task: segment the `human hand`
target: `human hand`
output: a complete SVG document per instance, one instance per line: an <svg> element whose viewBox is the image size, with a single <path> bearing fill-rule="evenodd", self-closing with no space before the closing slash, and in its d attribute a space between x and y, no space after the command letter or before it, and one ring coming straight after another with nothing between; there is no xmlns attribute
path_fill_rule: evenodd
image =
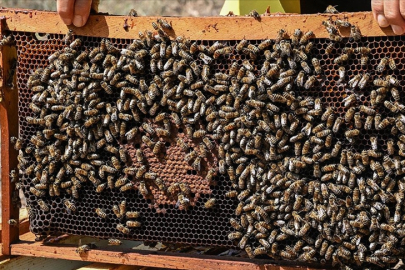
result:
<svg viewBox="0 0 405 270"><path fill-rule="evenodd" d="M398 35L401 35L405 33L405 0L371 0L372 9L375 20L377 21L380 27L387 27L391 25L393 32Z"/></svg>
<svg viewBox="0 0 405 270"><path fill-rule="evenodd" d="M72 24L77 27L81 27L85 25L89 16L90 11L92 2L92 0L57 0L57 11L63 21L67 26Z"/></svg>

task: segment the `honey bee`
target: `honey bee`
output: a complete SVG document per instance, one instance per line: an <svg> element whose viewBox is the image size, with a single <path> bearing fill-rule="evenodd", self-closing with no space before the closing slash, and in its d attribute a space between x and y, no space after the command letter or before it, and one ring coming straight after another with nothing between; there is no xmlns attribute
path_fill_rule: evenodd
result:
<svg viewBox="0 0 405 270"><path fill-rule="evenodd" d="M11 170L9 175L10 177L10 181L11 183L15 183L18 176L18 174L16 170Z"/></svg>
<svg viewBox="0 0 405 270"><path fill-rule="evenodd" d="M230 222L231 226L235 229L239 231L242 230L242 226L240 224L236 219L232 218L231 217Z"/></svg>
<svg viewBox="0 0 405 270"><path fill-rule="evenodd" d="M178 200L176 205L179 206L180 206L184 209L187 209L189 205L190 201L187 197L182 194L179 194L178 196Z"/></svg>
<svg viewBox="0 0 405 270"><path fill-rule="evenodd" d="M241 232L233 232L228 234L228 239L231 240L235 240L243 238L241 237L243 236Z"/></svg>
<svg viewBox="0 0 405 270"><path fill-rule="evenodd" d="M140 181L138 188L139 192L145 197L148 196L149 192L144 181Z"/></svg>
<svg viewBox="0 0 405 270"><path fill-rule="evenodd" d="M106 213L103 209L99 208L96 208L95 211L97 215L101 218L105 219L107 218L107 214Z"/></svg>
<svg viewBox="0 0 405 270"><path fill-rule="evenodd" d="M124 225L119 223L119 225L118 223L116 227L117 229L117 230L124 234L128 234L130 233L130 229L129 228L124 226Z"/></svg>
<svg viewBox="0 0 405 270"><path fill-rule="evenodd" d="M36 196L39 197L44 197L46 195L45 191L36 189L37 188L31 187L30 188L30 193L31 193Z"/></svg>
<svg viewBox="0 0 405 270"><path fill-rule="evenodd" d="M394 145L394 141L393 140L389 140L386 142L387 146L387 151L388 155L394 155L395 151Z"/></svg>
<svg viewBox="0 0 405 270"><path fill-rule="evenodd" d="M162 19L157 19L157 23L164 29L168 30L172 30L172 27L166 20Z"/></svg>
<svg viewBox="0 0 405 270"><path fill-rule="evenodd" d="M369 58L367 55L361 55L361 66L363 67L367 66Z"/></svg>
<svg viewBox="0 0 405 270"><path fill-rule="evenodd" d="M383 79L379 78L377 80L376 78L373 82L374 85L377 86L381 87L388 88L390 83L387 81Z"/></svg>
<svg viewBox="0 0 405 270"><path fill-rule="evenodd" d="M149 134L151 135L155 135L156 131L155 133L155 130L151 127L152 126L146 123L143 123L142 126L143 130Z"/></svg>
<svg viewBox="0 0 405 270"><path fill-rule="evenodd" d="M334 48L335 48L335 44L333 43L331 43L326 47L325 52L327 55L328 55L332 53Z"/></svg>
<svg viewBox="0 0 405 270"><path fill-rule="evenodd" d="M207 200L204 205L205 208L209 209L214 207L216 200L215 198L210 198L212 199Z"/></svg>
<svg viewBox="0 0 405 270"><path fill-rule="evenodd" d="M133 211L130 211L126 212L126 217L129 219L133 218L137 218L140 217L140 213L138 212Z"/></svg>
<svg viewBox="0 0 405 270"><path fill-rule="evenodd" d="M141 225L141 222L137 221L126 221L126 226L129 228L137 228L141 227L142 223Z"/></svg>
<svg viewBox="0 0 405 270"><path fill-rule="evenodd" d="M61 184L60 185L62 189L66 189L72 186L73 182L72 184L72 181L64 181L66 182L61 182Z"/></svg>
<svg viewBox="0 0 405 270"><path fill-rule="evenodd" d="M231 47L226 47L216 50L215 51L213 55L213 58L216 59L220 57L222 55L228 54L232 53L233 48Z"/></svg>
<svg viewBox="0 0 405 270"><path fill-rule="evenodd" d="M163 152L164 147L164 143L160 141L157 141L154 146L153 149L153 153L156 155L158 155Z"/></svg>
<svg viewBox="0 0 405 270"><path fill-rule="evenodd" d="M364 89L368 82L370 77L370 74L368 73L367 73L363 74L363 75L358 83L358 85L360 89Z"/></svg>
<svg viewBox="0 0 405 270"><path fill-rule="evenodd" d="M148 137L144 135L143 137L142 135L142 140L148 147L153 148L154 146L154 142Z"/></svg>
<svg viewBox="0 0 405 270"><path fill-rule="evenodd" d="M362 124L360 112L356 112L354 116L354 124L357 129L360 129L362 126Z"/></svg>
<svg viewBox="0 0 405 270"><path fill-rule="evenodd" d="M215 169L211 169L207 172L206 178L210 183L212 182L214 175L215 177L216 171Z"/></svg>
<svg viewBox="0 0 405 270"><path fill-rule="evenodd" d="M311 31L309 31L305 33L301 38L299 44L300 42L300 45L306 44L310 38L314 36L314 33Z"/></svg>
<svg viewBox="0 0 405 270"><path fill-rule="evenodd" d="M388 64L391 70L395 71L396 69L397 71L397 67L394 59L393 58L389 58L388 60Z"/></svg>
<svg viewBox="0 0 405 270"><path fill-rule="evenodd" d="M150 23L152 24L152 27L156 30L160 29L159 28L158 25L154 22Z"/></svg>
<svg viewBox="0 0 405 270"><path fill-rule="evenodd" d="M260 22L260 14L255 10L253 10L249 12L248 16L252 17L256 20L259 20Z"/></svg>
<svg viewBox="0 0 405 270"><path fill-rule="evenodd" d="M334 63L337 64L343 64L341 63L345 62L349 60L349 55L347 54L343 54L338 57L334 59Z"/></svg>
<svg viewBox="0 0 405 270"><path fill-rule="evenodd" d="M242 50L246 45L247 47L248 41L246 39L242 39L236 46L235 50L238 52L242 51Z"/></svg>
<svg viewBox="0 0 405 270"><path fill-rule="evenodd" d="M357 129L352 129L354 130L349 130L345 132L345 137L348 138L352 138L358 136L360 133L361 132Z"/></svg>
<svg viewBox="0 0 405 270"><path fill-rule="evenodd" d="M357 26L353 25L351 25L350 30L351 28L350 35L350 39L351 39L357 42L360 41L361 38L361 34L360 30Z"/></svg>
<svg viewBox="0 0 405 270"><path fill-rule="evenodd" d="M197 156L192 164L192 166L195 170L200 171L201 171L201 158L199 155L198 158Z"/></svg>
<svg viewBox="0 0 405 270"><path fill-rule="evenodd" d="M295 29L292 38L291 36L292 42L291 41L292 45L297 45L299 44L299 40L302 34L302 31L299 29Z"/></svg>
<svg viewBox="0 0 405 270"><path fill-rule="evenodd" d="M10 139L10 141L13 145L14 143L14 149L18 151L22 149L23 145L21 140L13 136Z"/></svg>
<svg viewBox="0 0 405 270"><path fill-rule="evenodd" d="M180 190L179 183L174 183L172 184L171 184L167 190L169 194L175 195L174 194L176 193Z"/></svg>
<svg viewBox="0 0 405 270"><path fill-rule="evenodd" d="M118 219L121 219L123 215L124 214L119 213L121 212L119 206L117 205L113 205L112 209L114 214L115 214Z"/></svg>
<svg viewBox="0 0 405 270"><path fill-rule="evenodd" d="M110 245L117 246L122 244L122 242L120 240L112 238L111 238L109 239L108 240L108 245Z"/></svg>
<svg viewBox="0 0 405 270"><path fill-rule="evenodd" d="M69 29L63 40L64 43L66 44L70 42L73 37L73 30Z"/></svg>
<svg viewBox="0 0 405 270"><path fill-rule="evenodd" d="M382 58L376 68L376 71L380 73L381 73L385 70L389 60L389 59L385 57L383 58Z"/></svg>
<svg viewBox="0 0 405 270"><path fill-rule="evenodd" d="M250 252L248 253L247 251L247 253L250 258L254 258L252 257L265 254L267 254L267 250L269 250L265 247L258 247L253 250L253 254L250 254ZM245 249L246 251L246 248Z"/></svg>
<svg viewBox="0 0 405 270"><path fill-rule="evenodd" d="M324 13L338 14L339 12L336 8L336 6L328 5Z"/></svg>
<svg viewBox="0 0 405 270"><path fill-rule="evenodd" d="M368 115L373 115L375 114L375 110L371 108L364 105L360 105L360 112L362 112Z"/></svg>
<svg viewBox="0 0 405 270"><path fill-rule="evenodd" d="M201 138L205 136L206 135L206 131L201 129L202 130L198 130L194 132L192 137L195 138Z"/></svg>
<svg viewBox="0 0 405 270"><path fill-rule="evenodd" d="M232 191L226 192L225 197L232 198L236 198L238 196L238 192L234 190Z"/></svg>
<svg viewBox="0 0 405 270"><path fill-rule="evenodd" d="M405 133L405 125L402 123L403 122L397 119L395 122L395 124L398 129L401 133ZM384 120L388 119L386 118L380 123L379 128L379 129L383 129L388 125L389 121L387 120L385 124L384 121Z"/></svg>
<svg viewBox="0 0 405 270"><path fill-rule="evenodd" d="M384 106L388 109L393 113L397 113L399 110L398 106L394 103L391 102L387 100L385 101L384 102Z"/></svg>
<svg viewBox="0 0 405 270"><path fill-rule="evenodd" d="M90 250L90 246L88 245L81 245L76 249L76 253L79 253L77 254L82 255L86 253Z"/></svg>
<svg viewBox="0 0 405 270"><path fill-rule="evenodd" d="M49 212L50 210L49 206L42 200L40 199L38 200L37 201L37 202L41 210L45 212Z"/></svg>
<svg viewBox="0 0 405 270"><path fill-rule="evenodd" d="M338 19L336 19L335 22L336 26L341 27L349 27L351 26L350 22Z"/></svg>
<svg viewBox="0 0 405 270"><path fill-rule="evenodd" d="M394 100L398 102L400 99L400 95L398 89L394 87L393 87L390 89L391 93L391 94L394 99Z"/></svg>
<svg viewBox="0 0 405 270"><path fill-rule="evenodd" d="M305 89L309 89L313 87L313 86L316 81L316 77L314 76L310 76L305 83L304 86Z"/></svg>
<svg viewBox="0 0 405 270"><path fill-rule="evenodd" d="M322 73L322 71L319 60L316 58L312 58L312 64L314 67L315 74L319 74L318 75Z"/></svg>
<svg viewBox="0 0 405 270"><path fill-rule="evenodd" d="M76 211L76 207L74 203L66 199L64 201L64 205L66 206L68 214L69 213L70 214L71 212L75 212Z"/></svg>
<svg viewBox="0 0 405 270"><path fill-rule="evenodd" d="M370 130L372 126L373 121L373 117L371 116L367 116L366 120L364 124L364 129L366 130ZM375 117L378 119L378 116Z"/></svg>

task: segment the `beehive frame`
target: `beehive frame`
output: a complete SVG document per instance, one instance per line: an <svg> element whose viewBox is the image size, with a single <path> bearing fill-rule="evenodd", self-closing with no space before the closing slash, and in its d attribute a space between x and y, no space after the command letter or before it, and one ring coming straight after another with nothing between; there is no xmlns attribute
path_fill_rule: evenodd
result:
<svg viewBox="0 0 405 270"><path fill-rule="evenodd" d="M332 15L277 15L262 17L260 21L247 17L181 18L170 18L175 32L171 33L171 37L183 35L193 40L239 40L243 38L255 40L276 37L278 29L283 28L291 33L294 29L299 28L304 31L312 30L317 38L327 38L327 33L323 28L321 22ZM181 268L185 269L199 267L204 269L218 267L225 269L244 267L257 268L266 263L265 261L255 261L243 262L219 260L206 257L186 257L155 255L140 253L125 253L121 250L92 250L88 255L81 257L75 253L75 247L43 246L37 244L18 242L18 228L10 226L4 222L2 234L3 244L3 255L24 255L53 257L82 260L119 263L159 267ZM3 221L18 217L18 209L12 207L11 200L11 192L14 187L9 181L9 170L17 165L16 152L9 144L9 137L18 134L18 116L17 112L18 96L18 91L9 87L4 81L0 81L3 98L0 109L1 132L2 140L2 185L3 199L2 203ZM123 16L109 16L97 15L91 17L86 27L73 29L76 35L131 39L137 35L138 31L150 28L151 22L157 19L153 17L136 18ZM8 10L0 10L1 23L0 31L17 31L62 34L66 33L68 28L63 24L56 13L25 10ZM347 17L351 23L358 25L362 29L363 36L381 36L392 35L391 30L378 28L370 13L354 13L352 14L338 14L337 17ZM16 51L9 47L3 47L1 62L3 75L2 79L6 77L9 67L10 58L16 57ZM346 37L349 33L342 32Z"/></svg>

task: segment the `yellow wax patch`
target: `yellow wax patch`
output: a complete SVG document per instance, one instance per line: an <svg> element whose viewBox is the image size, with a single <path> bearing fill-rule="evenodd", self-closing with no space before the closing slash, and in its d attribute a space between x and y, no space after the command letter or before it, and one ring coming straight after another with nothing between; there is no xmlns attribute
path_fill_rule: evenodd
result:
<svg viewBox="0 0 405 270"><path fill-rule="evenodd" d="M227 15L231 11L236 15L247 15L250 11L255 10L260 14L264 13L267 7L270 6L270 12L273 13L279 12L284 13L284 12L289 13L300 13L300 0L226 0L221 10L220 15Z"/></svg>

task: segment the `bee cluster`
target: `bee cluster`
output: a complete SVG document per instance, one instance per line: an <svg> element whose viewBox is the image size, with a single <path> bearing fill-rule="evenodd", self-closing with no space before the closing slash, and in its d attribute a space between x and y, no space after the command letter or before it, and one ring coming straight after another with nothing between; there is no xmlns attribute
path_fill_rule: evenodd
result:
<svg viewBox="0 0 405 270"><path fill-rule="evenodd" d="M346 92L342 100L345 113L339 113L336 108L324 106L319 99L301 98L300 93L308 82L312 74L321 75L321 69L317 69L317 58L312 59L312 67L307 67L296 48L291 50L296 62L301 62L302 72L288 62L288 57L282 58L282 49L277 54L277 68L284 67L292 74L288 83L278 86L284 77L282 72L277 70L278 81L269 85L264 103L257 113L250 104L252 97L247 97L245 104L251 107L244 113L249 116L250 123L242 120L235 137L236 145L222 141L235 152L224 151L219 162L224 160L226 169L235 189L226 194L230 197L236 197L239 202L235 212L237 217L230 220L231 226L237 231L229 233L228 238L237 241L239 247L245 250L250 257L265 255L278 259L325 263L331 261L333 265L356 267L374 266L385 267L396 263L404 253L405 235L403 204L404 196L404 146L405 139L404 118L405 106L401 101L398 89L400 83L393 74L397 69L395 60L391 58L374 59L377 63L375 70L370 70L368 61L371 49L361 44L360 29L346 22L328 20L322 23L330 35L330 42L324 53L336 55L333 61L339 77L337 84L344 87ZM379 132L385 129L391 130L384 139L387 145L383 149L383 139L376 136L369 136L369 149L361 149L355 145L362 136ZM345 72L348 61L354 58L360 58L359 64L366 72L351 75L348 80ZM358 46L340 46L341 38L338 27L351 27L351 40ZM235 153L250 155L249 162L237 163L231 155ZM299 76L300 72L309 78L305 82ZM279 91L278 100L272 98ZM276 106L277 110L272 110L269 106ZM296 39L292 36L291 45Z"/></svg>
<svg viewBox="0 0 405 270"><path fill-rule="evenodd" d="M229 221L234 230L227 236L251 257L267 255L275 259L321 262L355 266L388 266L404 255L405 233L403 204L404 196L403 168L405 152L405 109L398 92L399 82L393 74L396 69L395 60L388 58L381 59L376 70L369 70L370 48L361 44L360 30L346 21L325 21L324 25L330 36L330 43L324 54L333 55L337 84L345 87L347 94L340 100L344 105L344 113L323 103L320 97L309 95L327 80L319 56L313 48L312 31L303 33L298 29L289 36L282 28L275 40L264 40L258 43L242 40L233 45L216 42L209 46L180 37L171 41L166 33L172 27L162 19L152 25L156 32L145 31L126 48L118 48L106 39L90 51L81 51L81 39L73 40L70 32L65 39L69 46L49 56L49 66L35 71L27 83L34 95L29 106L33 114L25 120L37 130L26 145L16 140L15 148L19 151L19 169L30 177L29 192L36 197L35 203L46 213L50 209L45 200L61 197L69 214L77 211L80 189L90 183L98 194L113 189L124 193L136 189L147 199L153 188L175 198L179 209L188 209L193 191L188 184L181 182L168 183L151 170L145 151L159 159L165 159L166 142L172 140L173 134L185 133L174 140L192 169L204 176L209 184L214 184L215 175L225 175L233 187L225 196L235 201L235 217ZM95 214L105 220L114 215L119 220L116 229L124 235L141 226L138 212L126 211L126 201L109 209L95 208ZM355 144L367 132L377 132L392 129L383 149L379 136L370 137L369 149L360 149ZM368 72L347 75L346 65L356 57L361 57L360 65ZM351 27L352 46L342 47L339 27ZM231 61L224 72L217 72L214 65L223 59ZM204 203L207 209L215 207L215 197ZM208 162L212 155L219 160L213 167ZM231 54L241 56L236 59L228 59ZM120 240L112 239L111 244L116 244Z"/></svg>

